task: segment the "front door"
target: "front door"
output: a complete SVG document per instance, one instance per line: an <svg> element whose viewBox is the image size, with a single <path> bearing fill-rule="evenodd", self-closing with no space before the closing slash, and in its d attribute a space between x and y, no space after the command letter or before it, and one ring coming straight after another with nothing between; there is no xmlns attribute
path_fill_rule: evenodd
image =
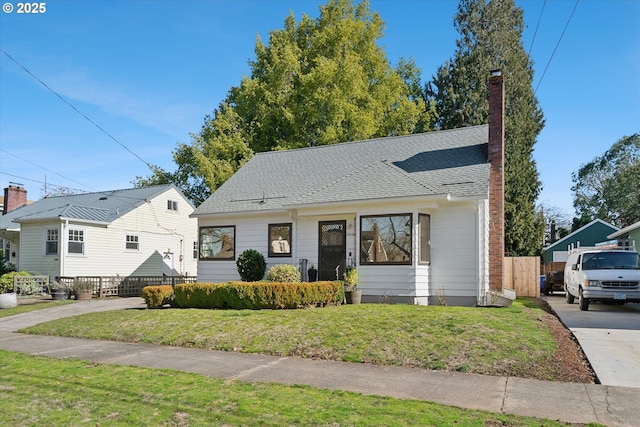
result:
<svg viewBox="0 0 640 427"><path fill-rule="evenodd" d="M323 221L319 222L319 247L318 280L342 280L343 276L346 259L346 221Z"/></svg>

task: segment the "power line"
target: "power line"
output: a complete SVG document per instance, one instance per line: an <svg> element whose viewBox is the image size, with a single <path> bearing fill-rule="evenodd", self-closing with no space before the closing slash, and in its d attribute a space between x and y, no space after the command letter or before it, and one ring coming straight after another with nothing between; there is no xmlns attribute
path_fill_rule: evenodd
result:
<svg viewBox="0 0 640 427"><path fill-rule="evenodd" d="M539 27L543 14L546 3L546 0L544 0L540 14L534 33L529 50L528 55L530 57L531 53L536 37Z"/></svg>
<svg viewBox="0 0 640 427"><path fill-rule="evenodd" d="M111 139L133 155L141 161L152 171L154 170L153 166L138 155L108 132L68 101L56 91L49 87L46 83L36 76L25 66L15 59L7 52L3 49L0 49L8 58L24 70L28 74L65 103L71 108L97 128Z"/></svg>
<svg viewBox="0 0 640 427"><path fill-rule="evenodd" d="M578 4L580 0L576 0L576 2L570 16L569 17L562 32L558 41L547 64L535 90L534 95L536 94L539 87L543 79L552 60L564 35L573 16L577 8Z"/></svg>
<svg viewBox="0 0 640 427"><path fill-rule="evenodd" d="M90 189L96 191L96 190L86 185L67 177L53 171L47 168L37 164L27 159L21 157L15 154L9 152L3 149L0 149L1 152L8 154L23 161L31 164L46 171L65 179Z"/></svg>
<svg viewBox="0 0 640 427"><path fill-rule="evenodd" d="M78 189L73 188L59 185L45 182L24 177L4 172L0 174L9 176L23 180L29 181L45 185L46 186L52 186L80 192L85 192L84 190Z"/></svg>

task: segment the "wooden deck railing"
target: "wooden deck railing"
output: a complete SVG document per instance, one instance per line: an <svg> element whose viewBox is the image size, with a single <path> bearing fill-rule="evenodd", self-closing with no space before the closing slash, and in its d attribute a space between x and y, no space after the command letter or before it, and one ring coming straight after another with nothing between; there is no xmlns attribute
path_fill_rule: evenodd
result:
<svg viewBox="0 0 640 427"><path fill-rule="evenodd" d="M67 277L59 276L54 279L67 286L72 287L74 283L83 282L88 282L93 283L93 295L99 297L118 296L122 297L139 296L142 294L142 290L145 286L164 285L173 285L181 283L194 283L198 280L196 276L85 276Z"/></svg>

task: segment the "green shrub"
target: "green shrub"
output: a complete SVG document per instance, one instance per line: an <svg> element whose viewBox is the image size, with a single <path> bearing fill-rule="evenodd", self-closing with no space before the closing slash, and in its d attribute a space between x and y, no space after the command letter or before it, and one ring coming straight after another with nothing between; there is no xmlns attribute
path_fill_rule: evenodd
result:
<svg viewBox="0 0 640 427"><path fill-rule="evenodd" d="M289 309L316 306L339 305L342 300L342 287L341 282L335 281L327 281L323 282L301 283L261 282L234 282L223 284L181 284L175 286L175 297L177 305L183 308L254 309Z"/></svg>
<svg viewBox="0 0 640 427"><path fill-rule="evenodd" d="M0 293L9 293L14 292L14 276L30 276L29 272L23 271L17 272L13 272L5 273L0 278Z"/></svg>
<svg viewBox="0 0 640 427"><path fill-rule="evenodd" d="M185 308L198 308L217 309L228 308L224 300L219 288L226 286L223 284L212 284L190 283L176 285L174 289L175 297L175 302L178 307Z"/></svg>
<svg viewBox="0 0 640 427"><path fill-rule="evenodd" d="M142 289L142 296L145 301L147 308L151 309L158 308L162 308L166 304L171 304L174 298L174 291L172 285L162 285L158 286L147 286Z"/></svg>
<svg viewBox="0 0 640 427"><path fill-rule="evenodd" d="M288 283L300 282L300 273L296 266L287 264L279 264L271 267L267 273L266 280L275 282Z"/></svg>
<svg viewBox="0 0 640 427"><path fill-rule="evenodd" d="M247 249L241 253L236 262L238 272L242 281L249 282L259 281L264 277L266 269L266 262L264 256L254 249Z"/></svg>

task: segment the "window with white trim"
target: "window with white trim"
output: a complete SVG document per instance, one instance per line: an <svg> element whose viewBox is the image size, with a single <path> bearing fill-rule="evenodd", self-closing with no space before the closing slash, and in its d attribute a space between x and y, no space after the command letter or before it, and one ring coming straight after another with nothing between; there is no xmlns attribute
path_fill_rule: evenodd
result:
<svg viewBox="0 0 640 427"><path fill-rule="evenodd" d="M167 209L171 211L178 211L178 202L173 200L168 200L167 203Z"/></svg>
<svg viewBox="0 0 640 427"><path fill-rule="evenodd" d="M193 258L196 259L198 258L199 252L199 248L198 241L194 241L193 244Z"/></svg>
<svg viewBox="0 0 640 427"><path fill-rule="evenodd" d="M128 250L138 251L139 249L139 236L134 234L128 234L127 233L126 238L125 248Z"/></svg>
<svg viewBox="0 0 640 427"><path fill-rule="evenodd" d="M84 231L77 229L69 229L68 248L68 254L84 254Z"/></svg>
<svg viewBox="0 0 640 427"><path fill-rule="evenodd" d="M45 229L46 236L45 247L45 255L58 255L59 230L56 228L52 229Z"/></svg>

